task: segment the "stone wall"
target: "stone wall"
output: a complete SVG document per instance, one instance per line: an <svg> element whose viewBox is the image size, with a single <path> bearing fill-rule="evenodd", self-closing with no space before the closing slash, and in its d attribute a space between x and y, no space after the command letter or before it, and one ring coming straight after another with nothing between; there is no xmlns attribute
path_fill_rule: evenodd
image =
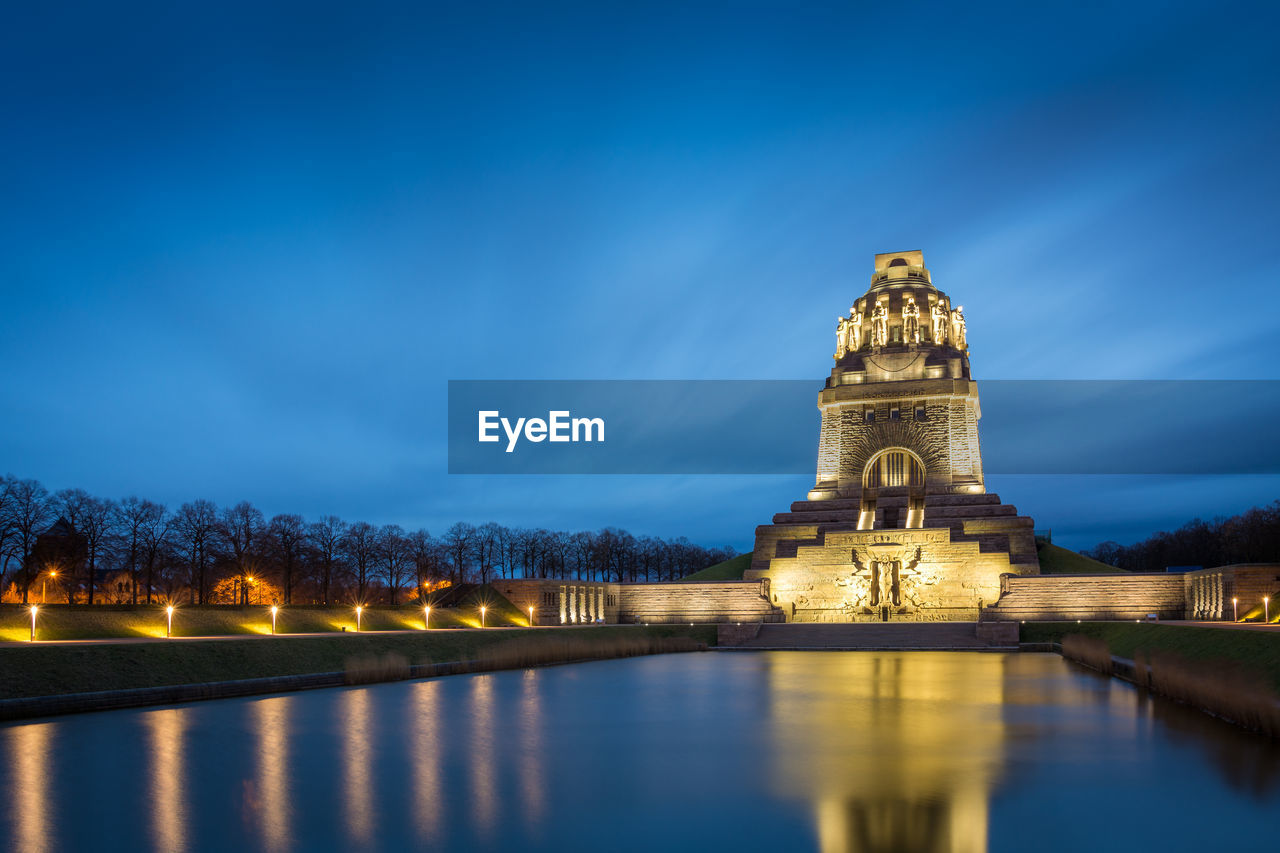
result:
<svg viewBox="0 0 1280 853"><path fill-rule="evenodd" d="M1185 612L1184 578L1181 574L1155 573L1151 574L1115 574L1008 576L1003 579L1003 593L996 605L985 608L982 613L982 620L1040 621L1119 620L1142 619L1152 612L1165 619L1182 619Z"/></svg>
<svg viewBox="0 0 1280 853"><path fill-rule="evenodd" d="M491 586L525 614L534 607L534 624L544 626L597 622L602 611L605 623L721 623L782 621L781 613L767 599L768 582L750 581L688 582L623 584L531 578L494 580Z"/></svg>
<svg viewBox="0 0 1280 853"><path fill-rule="evenodd" d="M615 624L618 620L618 590L621 585L615 583L529 578L530 579L500 579L491 582L491 586L526 615L533 606L533 624L540 626L592 623L600 621Z"/></svg>
<svg viewBox="0 0 1280 853"><path fill-rule="evenodd" d="M710 623L783 621L781 614L768 599L768 582L752 581L690 582L624 584L619 586L619 621L643 623Z"/></svg>
<svg viewBox="0 0 1280 853"><path fill-rule="evenodd" d="M1209 620L1232 620L1237 613L1242 618L1254 611L1263 611L1263 597L1270 597L1272 614L1276 613L1277 594L1280 594L1280 564L1264 563L1260 564L1238 564L1190 572L1183 575L1187 618ZM1233 598L1239 600L1233 608Z"/></svg>

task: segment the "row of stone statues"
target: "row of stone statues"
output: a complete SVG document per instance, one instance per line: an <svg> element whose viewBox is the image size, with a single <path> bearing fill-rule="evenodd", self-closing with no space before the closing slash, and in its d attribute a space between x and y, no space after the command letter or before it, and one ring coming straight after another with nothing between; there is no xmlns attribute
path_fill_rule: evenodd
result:
<svg viewBox="0 0 1280 853"><path fill-rule="evenodd" d="M941 345L950 341L957 349L966 350L965 320L962 305L949 312L939 301L930 308L933 343ZM847 353L859 350L863 344L864 314L854 306L847 317L838 317L836 359L840 359ZM901 313L903 324L903 341L909 343L921 343L920 317L921 311L913 296L907 295ZM872 346L886 346L889 341L889 312L886 304L878 300L870 315L870 342Z"/></svg>

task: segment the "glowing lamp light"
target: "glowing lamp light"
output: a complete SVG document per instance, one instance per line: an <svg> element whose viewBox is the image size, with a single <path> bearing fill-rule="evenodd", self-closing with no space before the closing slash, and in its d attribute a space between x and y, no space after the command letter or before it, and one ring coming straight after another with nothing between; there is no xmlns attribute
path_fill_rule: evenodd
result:
<svg viewBox="0 0 1280 853"><path fill-rule="evenodd" d="M361 618L363 607L358 605L355 608L355 613L357 621L356 630L358 633L361 629Z"/></svg>
<svg viewBox="0 0 1280 853"><path fill-rule="evenodd" d="M1264 608L1264 624L1269 624L1269 596L1263 596Z"/></svg>
<svg viewBox="0 0 1280 853"><path fill-rule="evenodd" d="M1232 601L1233 605L1233 621L1239 622L1238 615L1238 597L1233 597Z"/></svg>
<svg viewBox="0 0 1280 853"><path fill-rule="evenodd" d="M30 606L31 624L31 628L30 639L33 643L36 639L36 620L38 611L38 607L34 605Z"/></svg>
<svg viewBox="0 0 1280 853"><path fill-rule="evenodd" d="M173 605L169 605L165 608L167 617L166 638L170 638L172 629L172 621L175 608Z"/></svg>
<svg viewBox="0 0 1280 853"><path fill-rule="evenodd" d="M429 629L430 606L424 606L424 629Z"/></svg>
<svg viewBox="0 0 1280 853"><path fill-rule="evenodd" d="M529 624L531 628L534 624L534 606L531 605L529 608Z"/></svg>
<svg viewBox="0 0 1280 853"><path fill-rule="evenodd" d="M479 607L481 619L481 628L485 628L485 622L486 606L482 605Z"/></svg>
<svg viewBox="0 0 1280 853"><path fill-rule="evenodd" d="M271 614L272 618L272 634L274 635L276 632L276 622L278 610L278 606L272 605L270 609Z"/></svg>

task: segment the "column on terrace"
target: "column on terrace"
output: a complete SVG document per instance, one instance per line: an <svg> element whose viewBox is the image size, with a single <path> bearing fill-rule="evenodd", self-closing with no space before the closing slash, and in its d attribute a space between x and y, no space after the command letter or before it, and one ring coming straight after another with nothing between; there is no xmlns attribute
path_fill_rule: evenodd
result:
<svg viewBox="0 0 1280 853"><path fill-rule="evenodd" d="M605 614L605 588L602 586L597 588L597 612L601 621L606 621Z"/></svg>

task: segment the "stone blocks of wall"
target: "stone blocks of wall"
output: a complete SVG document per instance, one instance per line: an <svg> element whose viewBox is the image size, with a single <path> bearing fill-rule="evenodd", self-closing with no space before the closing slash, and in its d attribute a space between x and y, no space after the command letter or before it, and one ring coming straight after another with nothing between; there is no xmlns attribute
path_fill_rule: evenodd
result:
<svg viewBox="0 0 1280 853"><path fill-rule="evenodd" d="M982 620L1030 621L1121 620L1143 619L1152 612L1165 619L1182 619L1185 611L1184 577L1178 574L1153 573L1149 574L1116 574L1009 576L1004 578L1002 595L997 603L983 610Z"/></svg>
<svg viewBox="0 0 1280 853"><path fill-rule="evenodd" d="M751 581L689 582L626 584L619 586L619 620L623 622L650 623L742 623L782 621L782 616L767 597L768 582Z"/></svg>
<svg viewBox="0 0 1280 853"><path fill-rule="evenodd" d="M1232 620L1237 614L1241 617L1263 606L1263 597L1268 597L1274 605L1280 592L1280 564L1272 563L1239 564L1188 572L1183 575L1187 618L1201 620ZM1233 608L1233 598L1239 600ZM1271 613L1278 612L1272 606Z"/></svg>

